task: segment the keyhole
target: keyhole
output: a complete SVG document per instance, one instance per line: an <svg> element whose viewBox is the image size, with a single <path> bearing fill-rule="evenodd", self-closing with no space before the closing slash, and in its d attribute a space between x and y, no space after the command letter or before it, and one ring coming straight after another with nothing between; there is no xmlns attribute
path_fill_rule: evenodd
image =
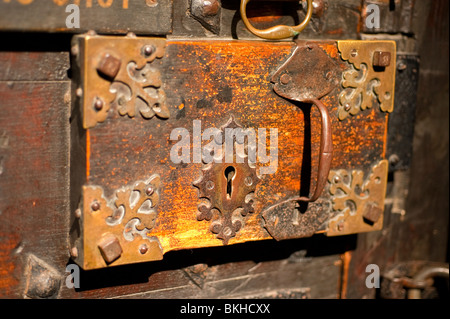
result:
<svg viewBox="0 0 450 319"><path fill-rule="evenodd" d="M227 199L229 199L231 198L233 189L232 188L232 181L235 175L235 169L233 166L229 166L225 169L224 174L227 181Z"/></svg>

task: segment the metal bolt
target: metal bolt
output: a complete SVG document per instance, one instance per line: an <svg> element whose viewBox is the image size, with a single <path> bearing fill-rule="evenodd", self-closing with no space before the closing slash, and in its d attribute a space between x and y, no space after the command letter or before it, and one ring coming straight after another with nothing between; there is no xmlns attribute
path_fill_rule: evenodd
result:
<svg viewBox="0 0 450 319"><path fill-rule="evenodd" d="M98 64L96 70L104 76L110 79L114 79L118 73L120 69L121 64L121 60L120 59L115 57L108 53L104 53L101 58L99 63Z"/></svg>
<svg viewBox="0 0 450 319"><path fill-rule="evenodd" d="M142 53L143 51L144 55L149 56L153 53L154 49L153 50L153 46L149 45L145 45L142 49Z"/></svg>
<svg viewBox="0 0 450 319"><path fill-rule="evenodd" d="M217 14L220 8L220 4L218 0L203 0L202 3L203 10L203 14L206 16L213 16Z"/></svg>
<svg viewBox="0 0 450 319"><path fill-rule="evenodd" d="M79 54L79 46L77 45L75 45L71 47L71 54L75 56Z"/></svg>
<svg viewBox="0 0 450 319"><path fill-rule="evenodd" d="M292 79L290 75L286 73L284 74L280 77L280 80L281 84L285 84L284 85L288 84L291 80Z"/></svg>
<svg viewBox="0 0 450 319"><path fill-rule="evenodd" d="M397 64L397 69L400 71L402 71L406 69L407 67L406 63L402 60L400 60Z"/></svg>
<svg viewBox="0 0 450 319"><path fill-rule="evenodd" d="M98 244L98 247L102 256L106 263L110 263L120 257L122 253L122 249L119 241L116 236L113 235L113 234L109 234L101 240Z"/></svg>
<svg viewBox="0 0 450 319"><path fill-rule="evenodd" d="M146 244L142 244L139 249L139 252L142 254L146 254L148 250L148 248Z"/></svg>
<svg viewBox="0 0 450 319"><path fill-rule="evenodd" d="M151 196L154 192L154 188L152 186L148 186L145 191L145 193L148 195L146 196Z"/></svg>
<svg viewBox="0 0 450 319"><path fill-rule="evenodd" d="M77 258L78 256L78 249L76 247L72 247L70 250L70 256L74 258Z"/></svg>
<svg viewBox="0 0 450 319"><path fill-rule="evenodd" d="M375 51L373 57L373 66L376 67L386 67L390 65L391 58L391 54L390 52L380 51Z"/></svg>
<svg viewBox="0 0 450 319"><path fill-rule="evenodd" d="M91 205L91 209L94 211L98 211L100 208L100 203L98 201L94 201Z"/></svg>
<svg viewBox="0 0 450 319"><path fill-rule="evenodd" d="M206 188L209 190L215 189L214 188L214 182L210 181L209 180L206 184Z"/></svg>
<svg viewBox="0 0 450 319"><path fill-rule="evenodd" d="M351 108L351 105L348 103L347 102L344 106L344 110L348 112Z"/></svg>
<svg viewBox="0 0 450 319"><path fill-rule="evenodd" d="M158 0L146 0L146 5L150 7L154 7L158 5Z"/></svg>
<svg viewBox="0 0 450 319"><path fill-rule="evenodd" d="M94 102L94 105L95 109L99 111L100 110L103 108L103 102L100 98L96 98Z"/></svg>
<svg viewBox="0 0 450 319"><path fill-rule="evenodd" d="M400 159L398 155L396 154L392 154L389 158L388 160L391 165L393 166L397 165L400 161Z"/></svg>

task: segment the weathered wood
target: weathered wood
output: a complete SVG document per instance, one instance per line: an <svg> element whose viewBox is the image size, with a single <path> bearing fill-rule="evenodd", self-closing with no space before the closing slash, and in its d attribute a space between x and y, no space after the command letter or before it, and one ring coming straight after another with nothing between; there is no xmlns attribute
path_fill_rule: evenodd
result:
<svg viewBox="0 0 450 319"><path fill-rule="evenodd" d="M2 240L1 268L9 274L0 277L0 285L9 288L0 290L1 295L7 297L20 297L26 279L23 273L28 254L34 254L40 258L51 256L50 264L59 265L67 261L67 243L65 239L68 231L69 157L68 146L68 120L70 96L69 82L26 82L9 81L0 83L0 134L1 138L0 159L0 217L1 221L0 234Z"/></svg>
<svg viewBox="0 0 450 319"><path fill-rule="evenodd" d="M145 1L113 0L102 0L96 1L88 0L66 1L68 0L50 1L44 5L42 1L32 1L0 1L0 29L11 31L46 32L63 32L80 33L92 30L103 33L122 33L133 32L137 34L157 34L162 35L170 33L172 29L172 0L158 0L147 5ZM71 25L76 21L73 15L74 9L70 8L66 9L69 4L77 4L79 9L79 25ZM65 22L69 17L69 25Z"/></svg>

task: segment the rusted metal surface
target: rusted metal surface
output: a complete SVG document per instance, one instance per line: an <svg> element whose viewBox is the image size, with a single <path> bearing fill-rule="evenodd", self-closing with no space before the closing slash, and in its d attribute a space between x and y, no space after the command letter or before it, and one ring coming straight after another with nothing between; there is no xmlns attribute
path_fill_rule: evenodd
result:
<svg viewBox="0 0 450 319"><path fill-rule="evenodd" d="M61 275L51 266L46 263L42 260L33 255L29 255L25 272L26 283L25 287L24 296L25 298L42 299L56 298L60 289L61 281Z"/></svg>
<svg viewBox="0 0 450 319"><path fill-rule="evenodd" d="M395 105L394 110L389 116L388 130L387 155L389 159L390 171L404 170L409 168L411 164L413 145L414 127L416 115L417 96L417 92L420 64L419 57L413 54L409 55L402 54L397 56L397 66L395 86Z"/></svg>
<svg viewBox="0 0 450 319"><path fill-rule="evenodd" d="M433 278L441 277L447 280L447 288L448 290L449 270L449 265L445 263L418 261L409 261L396 264L384 273L381 283L380 297L387 299L421 299L434 298L438 297Z"/></svg>
<svg viewBox="0 0 450 319"><path fill-rule="evenodd" d="M121 34L132 32L139 34L153 34L164 35L172 32L172 0L144 1L114 0L104 0L94 1L90 0L72 1L50 1L44 5L42 1L0 1L0 29L9 31L58 32L82 33L92 29L100 33ZM71 15L75 12L72 7L66 7L70 4L77 4L79 12L79 25L73 27L65 21L72 22Z"/></svg>
<svg viewBox="0 0 450 319"><path fill-rule="evenodd" d="M216 34L220 33L221 10L221 4L219 0L190 0L190 12L193 18L200 22L206 29Z"/></svg>
<svg viewBox="0 0 450 319"><path fill-rule="evenodd" d="M253 204L254 200L254 196L259 179L256 173L255 159L251 162L248 154L245 154L244 146L244 139L240 140L226 130L243 129L238 123L236 123L234 118L230 117L226 124L222 126L222 140L218 143L214 139L213 143L220 147L223 151L218 154L213 153L213 161L206 164L202 171L202 175L200 179L196 181L192 184L199 189L199 199L207 199L207 203L200 203L198 207L199 213L197 216L198 221L204 220L211 221L211 231L216 234L218 238L222 240L224 245L245 225L245 217L254 212ZM227 143L231 144L232 148L237 148L231 162L225 158L227 153Z"/></svg>
<svg viewBox="0 0 450 319"><path fill-rule="evenodd" d="M396 62L396 44L392 41L369 41L365 43L360 41L352 41L338 41L338 46L343 60L348 61L353 68L344 72L341 84L344 89L340 94L339 100L340 106L339 115L339 119L343 120L350 115L354 115L377 104L383 112L392 112L394 107L394 97ZM387 65L380 69L373 64L374 60L379 64L378 59L374 58L379 54L375 52L383 52L384 56L390 55L389 64L385 61L382 63Z"/></svg>
<svg viewBox="0 0 450 319"><path fill-rule="evenodd" d="M321 47L314 43L297 40L297 45L293 53L276 72L270 80L274 83L274 91L281 96L296 101L303 102L306 100L319 99L328 94L338 86L341 75L341 71L338 66Z"/></svg>

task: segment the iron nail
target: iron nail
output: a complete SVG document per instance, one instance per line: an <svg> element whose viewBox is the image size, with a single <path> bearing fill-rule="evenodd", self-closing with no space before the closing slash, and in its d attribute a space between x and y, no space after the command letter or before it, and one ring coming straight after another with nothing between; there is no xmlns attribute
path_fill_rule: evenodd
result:
<svg viewBox="0 0 450 319"><path fill-rule="evenodd" d="M147 253L148 249L147 245L146 244L142 244L139 249L139 251L142 255L143 254Z"/></svg>
<svg viewBox="0 0 450 319"><path fill-rule="evenodd" d="M154 192L154 190L152 186L148 186L145 191L148 196L151 196Z"/></svg>
<svg viewBox="0 0 450 319"><path fill-rule="evenodd" d="M143 48L143 52L146 56L150 56L153 52L153 47L150 45L145 45Z"/></svg>
<svg viewBox="0 0 450 319"><path fill-rule="evenodd" d="M285 85L289 83L291 80L291 76L288 74L287 73L283 74L280 78L280 82Z"/></svg>
<svg viewBox="0 0 450 319"><path fill-rule="evenodd" d="M78 257L78 249L76 247L72 247L70 251L70 253L71 257L76 258Z"/></svg>
<svg viewBox="0 0 450 319"><path fill-rule="evenodd" d="M91 209L94 211L98 211L100 208L100 203L98 201L94 201L91 205Z"/></svg>
<svg viewBox="0 0 450 319"><path fill-rule="evenodd" d="M97 110L101 110L103 107L103 102L100 98L96 98L94 104L95 109Z"/></svg>

